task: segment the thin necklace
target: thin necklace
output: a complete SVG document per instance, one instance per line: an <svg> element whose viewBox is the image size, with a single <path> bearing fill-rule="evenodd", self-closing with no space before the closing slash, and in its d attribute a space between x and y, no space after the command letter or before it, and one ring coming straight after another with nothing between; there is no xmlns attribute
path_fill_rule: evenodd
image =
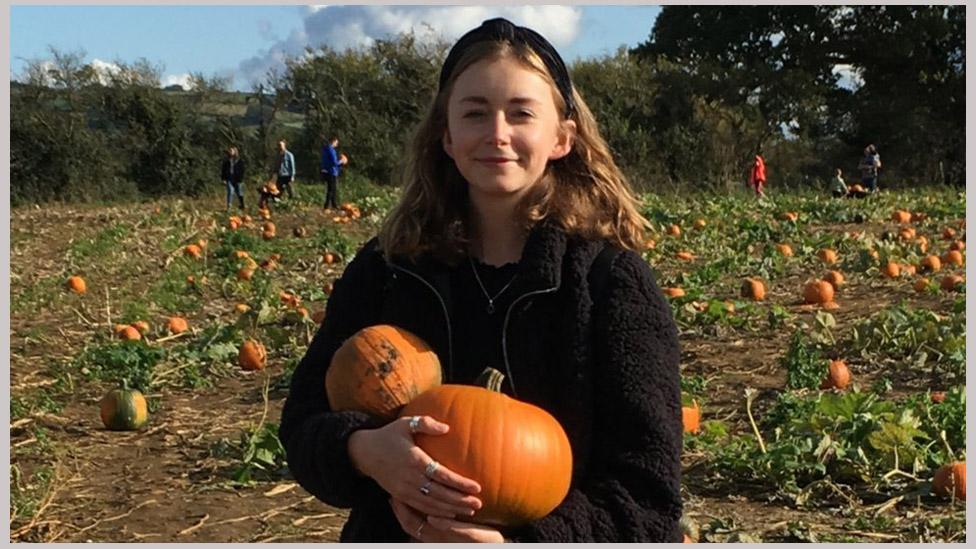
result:
<svg viewBox="0 0 976 549"><path fill-rule="evenodd" d="M508 283L493 297L489 295L479 276L472 257L469 254L469 262L476 279L483 293L488 301L487 311L489 315L495 313L494 300L498 298L502 293L506 291L516 278L518 273L516 273Z"/></svg>

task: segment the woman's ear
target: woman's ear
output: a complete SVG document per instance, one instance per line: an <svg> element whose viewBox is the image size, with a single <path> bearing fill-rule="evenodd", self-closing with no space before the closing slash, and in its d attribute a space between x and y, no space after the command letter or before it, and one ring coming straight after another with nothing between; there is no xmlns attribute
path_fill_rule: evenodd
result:
<svg viewBox="0 0 976 549"><path fill-rule="evenodd" d="M453 147L449 132L447 129L445 129L442 138L442 145L444 150L447 155L453 159Z"/></svg>
<svg viewBox="0 0 976 549"><path fill-rule="evenodd" d="M550 160L556 160L564 157L572 151L575 140L577 127L575 121L568 119L562 122L556 144L553 149L548 158Z"/></svg>

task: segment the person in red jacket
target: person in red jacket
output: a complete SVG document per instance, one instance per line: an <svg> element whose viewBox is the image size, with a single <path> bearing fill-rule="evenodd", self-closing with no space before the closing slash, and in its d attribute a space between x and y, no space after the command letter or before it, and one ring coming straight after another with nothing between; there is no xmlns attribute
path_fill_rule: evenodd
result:
<svg viewBox="0 0 976 549"><path fill-rule="evenodd" d="M766 181L765 166L763 158L757 154L749 177L749 183L759 197L765 197L763 187Z"/></svg>

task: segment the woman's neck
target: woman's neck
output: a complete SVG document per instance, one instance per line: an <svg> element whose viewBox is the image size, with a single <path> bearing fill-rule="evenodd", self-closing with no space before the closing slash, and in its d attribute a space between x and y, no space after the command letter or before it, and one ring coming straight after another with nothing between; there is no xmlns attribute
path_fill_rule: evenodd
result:
<svg viewBox="0 0 976 549"><path fill-rule="evenodd" d="M482 203L472 201L471 216L473 231L469 252L485 264L497 266L520 261L527 234L515 217L517 198L515 201L501 200Z"/></svg>

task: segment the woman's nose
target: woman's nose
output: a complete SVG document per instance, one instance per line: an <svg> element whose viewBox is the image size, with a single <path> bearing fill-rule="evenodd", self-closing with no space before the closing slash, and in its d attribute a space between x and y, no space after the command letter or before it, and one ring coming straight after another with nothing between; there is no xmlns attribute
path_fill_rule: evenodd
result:
<svg viewBox="0 0 976 549"><path fill-rule="evenodd" d="M511 127L506 118L506 114L503 112L497 112L492 118L489 128L489 141L492 145L507 144L510 139Z"/></svg>

